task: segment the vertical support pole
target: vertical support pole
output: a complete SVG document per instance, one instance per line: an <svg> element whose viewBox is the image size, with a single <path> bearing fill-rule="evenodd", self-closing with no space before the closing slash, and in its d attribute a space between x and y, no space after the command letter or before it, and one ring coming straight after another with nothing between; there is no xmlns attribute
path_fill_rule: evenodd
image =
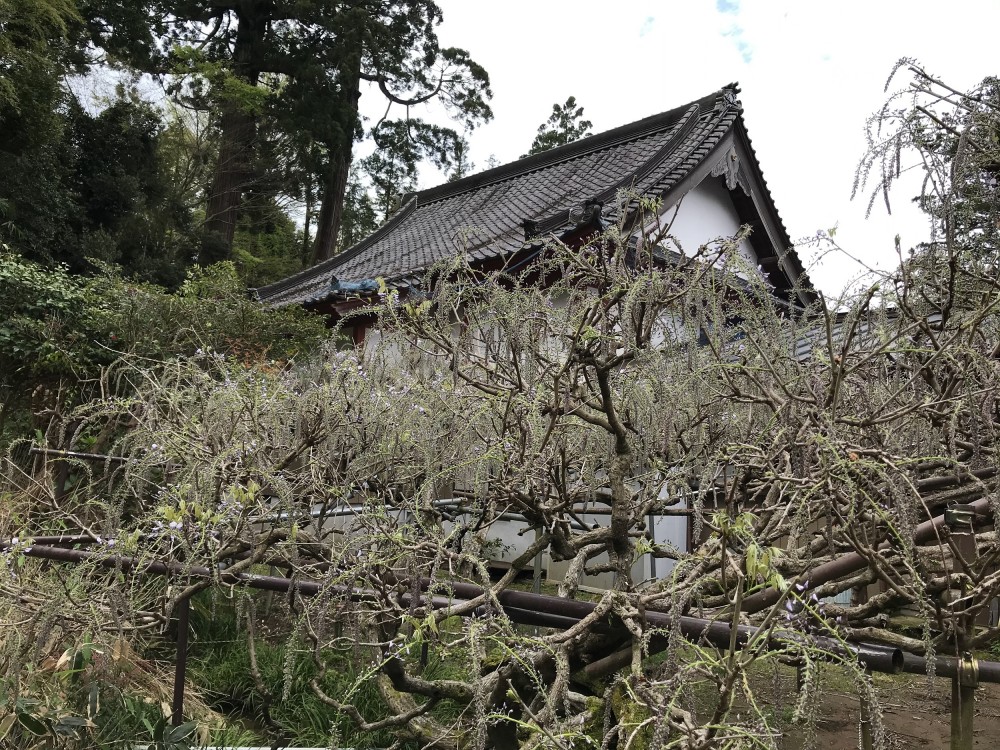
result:
<svg viewBox="0 0 1000 750"><path fill-rule="evenodd" d="M954 610L953 615L957 632L958 662L956 673L952 681L951 750L973 750L973 730L974 724L975 690L978 684L978 663L967 649L968 639L975 626L974 619L966 614L960 600L966 592L964 584L961 589L948 591L953 596L949 604ZM977 559L977 548L973 523L974 517L969 510L957 507L950 507L945 510L944 518L953 542L952 548L959 559L953 561L952 568L954 572L962 572L962 563L971 564Z"/></svg>
<svg viewBox="0 0 1000 750"><path fill-rule="evenodd" d="M951 740L951 750L973 750L972 734L974 703L974 688L961 687L957 678L953 678L952 695Z"/></svg>
<svg viewBox="0 0 1000 750"><path fill-rule="evenodd" d="M648 517L647 521L649 529L649 535L650 545L655 549L657 543L655 531L656 516L651 513ZM651 552L649 556L650 558L650 578L654 581L658 579L657 570L657 565L655 552Z"/></svg>
<svg viewBox="0 0 1000 750"><path fill-rule="evenodd" d="M970 652L965 652L958 664L958 668L952 682L951 750L973 750L973 739L975 696L975 690L978 683L978 665Z"/></svg>
<svg viewBox="0 0 1000 750"><path fill-rule="evenodd" d="M171 724L177 726L183 723L184 688L186 673L186 665L188 653L188 641L190 600L186 598L179 601L177 605L178 611L178 633L173 696L171 714Z"/></svg>
<svg viewBox="0 0 1000 750"><path fill-rule="evenodd" d="M64 502L68 493L69 466L66 460L60 460L57 465L55 481L55 499L57 504L60 505Z"/></svg>
<svg viewBox="0 0 1000 750"><path fill-rule="evenodd" d="M532 590L536 595L541 593L542 559L542 553L540 550L534 557ZM541 535L540 528L535 528L535 541L537 542Z"/></svg>
<svg viewBox="0 0 1000 750"><path fill-rule="evenodd" d="M872 707L868 698L867 692L862 691L860 697L860 730L861 750L874 750L874 743L872 729ZM865 672L866 677L870 679L871 671L866 667Z"/></svg>
<svg viewBox="0 0 1000 750"><path fill-rule="evenodd" d="M263 613L264 617L269 617L271 613L273 605L274 594L274 590L268 590L264 596L264 602ZM270 565L268 574L271 576L278 576L278 571L274 565ZM321 538L318 535L317 538Z"/></svg>
<svg viewBox="0 0 1000 750"><path fill-rule="evenodd" d="M532 592L536 594L541 594L542 560L542 552L538 551L535 556L533 566L533 571ZM541 529L536 527L534 536L536 543L541 535ZM539 634L539 629L536 625L533 629L533 634L536 638Z"/></svg>

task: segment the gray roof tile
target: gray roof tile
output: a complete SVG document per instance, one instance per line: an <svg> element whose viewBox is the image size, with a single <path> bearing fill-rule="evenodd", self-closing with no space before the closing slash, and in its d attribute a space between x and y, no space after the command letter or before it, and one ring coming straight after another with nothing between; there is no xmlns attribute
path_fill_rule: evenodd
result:
<svg viewBox="0 0 1000 750"><path fill-rule="evenodd" d="M593 198L611 204L620 188L634 187L643 195L664 196L697 167L722 140L741 116L735 84L685 106L450 183L414 194L398 212L368 238L331 259L288 278L257 290L260 299L271 306L319 301L330 294L331 275L343 282L382 277L392 284L414 279L435 263L455 256L462 248L474 259L481 260L518 251L525 245L522 221L539 220L548 234L572 227L568 211Z"/></svg>

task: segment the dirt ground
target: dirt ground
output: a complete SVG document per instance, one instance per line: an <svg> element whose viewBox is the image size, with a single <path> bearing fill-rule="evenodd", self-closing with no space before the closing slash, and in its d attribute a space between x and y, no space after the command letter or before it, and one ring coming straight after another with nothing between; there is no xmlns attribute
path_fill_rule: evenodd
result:
<svg viewBox="0 0 1000 750"><path fill-rule="evenodd" d="M891 745L895 750L914 750L920 748L950 748L951 681L946 678L929 679L918 675L875 675L875 680ZM827 675L820 680L820 703L815 716L815 747L819 750L852 750L859 745L859 701L849 680L837 675ZM984 684L977 689L974 725L974 748L1000 748L1000 684ZM779 719L789 717L791 712L786 706L794 705L794 685L783 674L778 692L784 694L766 698ZM785 727L782 747L795 750L809 746L808 732L782 721Z"/></svg>

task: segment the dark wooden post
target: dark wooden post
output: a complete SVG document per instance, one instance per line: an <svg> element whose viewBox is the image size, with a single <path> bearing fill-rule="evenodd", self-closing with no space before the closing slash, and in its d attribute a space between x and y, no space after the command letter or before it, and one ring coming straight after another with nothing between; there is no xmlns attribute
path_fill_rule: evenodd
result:
<svg viewBox="0 0 1000 750"><path fill-rule="evenodd" d="M541 594L542 564L542 551L540 550L536 553L533 564L532 592L535 594ZM534 538L537 543L541 535L541 529L536 526ZM540 632L538 626L533 627L533 636L538 637Z"/></svg>
<svg viewBox="0 0 1000 750"><path fill-rule="evenodd" d="M55 501L57 505L61 506L64 502L68 493L68 487L70 468L68 463L64 460L57 460L56 464L57 466L55 474Z"/></svg>
<svg viewBox="0 0 1000 750"><path fill-rule="evenodd" d="M171 717L171 725L178 726L183 723L184 686L186 675L186 665L188 653L188 640L190 601L187 597L177 602L178 614L178 629L175 673Z"/></svg>

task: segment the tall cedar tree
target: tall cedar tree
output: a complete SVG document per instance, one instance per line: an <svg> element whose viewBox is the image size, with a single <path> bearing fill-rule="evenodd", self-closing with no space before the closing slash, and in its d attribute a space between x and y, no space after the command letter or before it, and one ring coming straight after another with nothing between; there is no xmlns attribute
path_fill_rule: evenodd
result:
<svg viewBox="0 0 1000 750"><path fill-rule="evenodd" d="M488 74L462 49L440 47L435 30L442 18L440 8L431 0L402 0L387 3L374 0L292 2L288 0L85 0L84 10L96 45L142 69L156 74L183 74L193 90L217 110L221 139L219 153L207 197L205 235L200 260L204 265L229 257L243 194L255 177L255 154L258 127L262 116L274 117L284 129L311 147L302 150L322 186L313 261L323 260L333 253L342 218L354 142L362 135L358 109L362 81L371 83L391 103L408 107L435 99L469 128L492 117Z"/></svg>

